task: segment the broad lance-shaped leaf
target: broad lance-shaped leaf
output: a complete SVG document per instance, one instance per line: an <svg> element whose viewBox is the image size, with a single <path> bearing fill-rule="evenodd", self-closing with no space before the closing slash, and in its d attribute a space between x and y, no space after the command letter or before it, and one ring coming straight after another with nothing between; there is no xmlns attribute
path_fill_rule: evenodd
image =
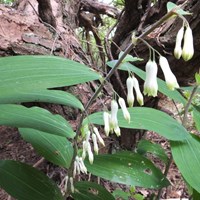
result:
<svg viewBox="0 0 200 200"><path fill-rule="evenodd" d="M112 200L116 199L111 195L113 194L110 193L103 187L94 182L80 181L74 184L75 189L75 193L73 193L71 194L74 199L77 200Z"/></svg>
<svg viewBox="0 0 200 200"><path fill-rule="evenodd" d="M181 94L176 90L172 91L167 88L166 83L162 80L158 78L157 77L158 85L158 89L159 91L167 96L172 99L178 102L185 104L187 102ZM122 63L119 68L119 70L130 71L131 71L138 75L141 79L145 80L145 73L144 71L129 63ZM112 60L114 61L110 61L106 64L110 67L113 68L117 60Z"/></svg>
<svg viewBox="0 0 200 200"><path fill-rule="evenodd" d="M32 144L32 145L37 152L46 159L55 164L63 167L68 168L70 165L73 155L73 150L72 143L70 142L64 137L43 132L33 129L24 128L20 128L19 131L24 140Z"/></svg>
<svg viewBox="0 0 200 200"><path fill-rule="evenodd" d="M68 86L86 82L99 79L101 77L98 73L86 66L77 62L66 59L60 57L52 56L13 56L0 59L0 90L12 90L12 88L19 88L24 90L27 89L35 90Z"/></svg>
<svg viewBox="0 0 200 200"><path fill-rule="evenodd" d="M64 200L60 191L56 184L51 180L44 174L36 169L26 164L15 161L7 160L0 160L0 187L3 189L13 197L19 200Z"/></svg>
<svg viewBox="0 0 200 200"><path fill-rule="evenodd" d="M147 140L142 139L142 140L139 141L137 148L137 152L142 155L145 155L146 153L150 153L155 156L162 160L166 165L168 162L168 157L164 150L159 144L153 143Z"/></svg>
<svg viewBox="0 0 200 200"><path fill-rule="evenodd" d="M0 104L0 125L4 125L9 126L21 128L30 128L35 129L49 133L66 137L73 138L75 135L70 125L64 118L59 115L54 115L52 114L48 111L44 109L37 107L27 108L23 106L19 105L6 104L2 104L1 106Z"/></svg>
<svg viewBox="0 0 200 200"><path fill-rule="evenodd" d="M148 188L160 188L165 187L169 185L168 181L158 168L155 167L153 163L146 158L138 154L130 152L121 152L116 154L108 155L99 155L95 156L94 161L95 162L91 165L86 158L85 163L88 170L92 174L111 181L128 185L143 187Z"/></svg>
<svg viewBox="0 0 200 200"><path fill-rule="evenodd" d="M121 109L119 109L118 114L118 118L119 126L125 128L134 129L138 129L154 131L164 137L170 140L182 140L186 138L188 133L186 129L174 119L165 113L157 110L155 109L143 107L131 107L133 108L128 108L129 114L130 112L131 120L129 124L124 118ZM88 123L92 123L100 125L104 125L103 118L103 112L100 112L89 115L88 120L87 118L84 120L84 124L90 122Z"/></svg>
<svg viewBox="0 0 200 200"><path fill-rule="evenodd" d="M200 175L199 171L200 167L200 138L197 136L193 136L188 134L187 139L183 141L172 141L170 142L171 146L172 154L176 164L181 173L190 186L200 193Z"/></svg>
<svg viewBox="0 0 200 200"><path fill-rule="evenodd" d="M33 89L25 90L13 88L12 90L4 90L6 89L0 90L0 104L23 103L21 102L43 102L59 104L64 105L71 106L75 108L78 108L82 110L84 109L82 103L73 95L67 92L56 90L49 90L45 89L41 90L31 90Z"/></svg>

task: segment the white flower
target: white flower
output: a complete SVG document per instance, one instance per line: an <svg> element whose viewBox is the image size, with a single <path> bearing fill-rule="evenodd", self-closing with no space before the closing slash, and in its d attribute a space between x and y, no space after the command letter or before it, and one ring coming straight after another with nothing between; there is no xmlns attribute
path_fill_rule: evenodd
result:
<svg viewBox="0 0 200 200"><path fill-rule="evenodd" d="M104 112L103 114L104 124L104 129L106 136L109 136L110 128L110 117L111 117L109 113L108 112Z"/></svg>
<svg viewBox="0 0 200 200"><path fill-rule="evenodd" d="M149 60L146 65L145 67L146 69L146 77L144 85L144 90L143 92L145 95L148 94L148 96L153 96L153 97L157 96L158 85L157 82L157 72L158 70L156 62L154 61Z"/></svg>
<svg viewBox="0 0 200 200"><path fill-rule="evenodd" d="M93 164L94 158L93 152L92 152L90 143L88 141L88 144L87 151L90 164Z"/></svg>
<svg viewBox="0 0 200 200"><path fill-rule="evenodd" d="M135 77L132 77L134 85L134 87L136 94L137 101L141 106L144 105L144 102L142 93L141 93L138 81Z"/></svg>
<svg viewBox="0 0 200 200"><path fill-rule="evenodd" d="M83 141L83 145L81 146L83 146L82 159L84 160L86 156L86 154L88 147L88 143L89 142Z"/></svg>
<svg viewBox="0 0 200 200"><path fill-rule="evenodd" d="M78 164L78 168L79 167L81 172L87 174L87 168L86 168L82 158L77 156L76 155L76 160Z"/></svg>
<svg viewBox="0 0 200 200"><path fill-rule="evenodd" d="M186 61L190 60L193 57L194 53L193 38L192 31L190 27L188 26L187 26L184 36L184 42L182 54L183 59Z"/></svg>
<svg viewBox="0 0 200 200"><path fill-rule="evenodd" d="M131 77L128 77L126 81L127 89L127 102L130 108L131 107L132 107L134 103L134 98L133 89L134 85L133 80Z"/></svg>
<svg viewBox="0 0 200 200"><path fill-rule="evenodd" d="M182 26L180 30L178 32L176 37L176 41L175 45L174 54L175 58L180 59L180 58L182 54L182 50L181 45L183 37L184 31L184 26Z"/></svg>
<svg viewBox="0 0 200 200"><path fill-rule="evenodd" d="M96 134L98 140L104 147L105 145L104 140L102 138L97 128L95 126L93 129L95 134Z"/></svg>
<svg viewBox="0 0 200 200"><path fill-rule="evenodd" d="M119 126L116 126L114 129L114 131L118 137L122 134L121 133Z"/></svg>
<svg viewBox="0 0 200 200"><path fill-rule="evenodd" d="M127 109L124 99L120 97L118 100L120 106L122 110L124 118L128 121L129 124L130 122L130 115Z"/></svg>
<svg viewBox="0 0 200 200"><path fill-rule="evenodd" d="M93 142L94 152L98 155L99 148L98 147L97 141L97 137L93 132L92 137Z"/></svg>
<svg viewBox="0 0 200 200"><path fill-rule="evenodd" d="M75 191L73 181L73 177L69 177L71 178L68 180L70 180L71 192L74 193L74 189Z"/></svg>
<svg viewBox="0 0 200 200"><path fill-rule="evenodd" d="M112 130L116 127L118 126L117 114L118 110L118 105L116 101L117 100L112 100L111 103L111 115L110 122L110 126Z"/></svg>
<svg viewBox="0 0 200 200"><path fill-rule="evenodd" d="M175 76L172 72L170 68L169 64L166 58L162 56L160 56L159 61L159 63L164 74L165 79L167 86L170 90L174 90L175 88L179 88L179 86L177 80Z"/></svg>

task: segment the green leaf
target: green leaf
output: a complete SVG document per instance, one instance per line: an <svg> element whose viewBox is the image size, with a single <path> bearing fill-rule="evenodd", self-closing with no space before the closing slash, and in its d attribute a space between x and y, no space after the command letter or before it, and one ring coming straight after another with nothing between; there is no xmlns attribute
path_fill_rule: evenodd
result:
<svg viewBox="0 0 200 200"><path fill-rule="evenodd" d="M193 111L192 114L193 112L193 117L195 124L197 130L200 131L200 111L194 108L193 107Z"/></svg>
<svg viewBox="0 0 200 200"><path fill-rule="evenodd" d="M153 143L147 140L143 140L145 139L141 140L140 140L137 147L137 152L142 155L146 154L147 152L152 154L159 158L160 159L166 164L168 163L168 157L165 152L163 148L158 144Z"/></svg>
<svg viewBox="0 0 200 200"><path fill-rule="evenodd" d="M162 80L158 78L157 79L158 83L158 87L159 91L167 96L172 99L178 102L185 104L187 102L183 96L176 90L173 91L168 89L165 82ZM131 71L138 75L141 79L145 80L145 76L146 76L144 71L129 63L122 63L119 68L119 70L130 71ZM114 60L107 63L107 65L112 68L113 68L115 64L118 61Z"/></svg>
<svg viewBox="0 0 200 200"><path fill-rule="evenodd" d="M73 85L99 79L100 75L96 72L88 67L82 64L66 59L60 57L50 56L13 56L0 59L0 91L7 90L12 90L12 88L19 88L24 90L26 89L30 90L35 90L67 86Z"/></svg>
<svg viewBox="0 0 200 200"><path fill-rule="evenodd" d="M197 85L200 85L200 74L199 73L195 73L195 78Z"/></svg>
<svg viewBox="0 0 200 200"><path fill-rule="evenodd" d="M115 198L115 199L119 198L123 200L129 200L130 194L130 193L122 191L123 190L117 189L112 192L114 193L112 193Z"/></svg>
<svg viewBox="0 0 200 200"><path fill-rule="evenodd" d="M24 128L20 128L19 131L24 140L32 144L32 145L37 152L46 159L55 164L63 167L68 168L70 165L73 155L73 148L71 142L69 142L65 137L57 136L59 135L54 135L39 131L32 129Z"/></svg>
<svg viewBox="0 0 200 200"><path fill-rule="evenodd" d="M16 161L4 160L0 160L0 187L2 188L8 193L15 198L19 200L64 200L60 191L54 182L53 182L45 175L41 172L34 168L30 166Z"/></svg>
<svg viewBox="0 0 200 200"><path fill-rule="evenodd" d="M131 120L129 124L124 118L121 109L119 109L118 116L118 118L119 126L125 128L134 129L138 129L154 131L164 137L170 140L182 140L186 138L188 133L186 129L174 119L165 113L152 108L140 107L131 107L133 108L128 108L129 114L130 112ZM103 114L102 112L98 112L91 115L90 114L87 120L87 118L85 119L83 124L90 123L92 123L100 125L104 125L103 118Z"/></svg>
<svg viewBox="0 0 200 200"><path fill-rule="evenodd" d="M133 56L129 54L127 55L126 55L122 62L124 63L127 62L131 62L142 61L143 59L137 57L133 57ZM119 59L123 54L124 53L122 50L119 54Z"/></svg>
<svg viewBox="0 0 200 200"><path fill-rule="evenodd" d="M67 92L56 90L49 90L45 89L41 90L35 90L29 89L31 90L25 90L17 89L13 88L13 90L1 90L0 93L1 93L0 100L0 104L6 104L30 102L41 102L52 103L70 106L84 110L82 103L73 95Z"/></svg>
<svg viewBox="0 0 200 200"><path fill-rule="evenodd" d="M191 15L191 13L185 11L179 7L175 4L171 2L168 2L167 5L167 9L169 13L172 9L176 9L175 12L180 15Z"/></svg>
<svg viewBox="0 0 200 200"><path fill-rule="evenodd" d="M37 107L29 108L19 105L5 104L1 104L0 107L0 125L4 125L9 126L21 128L31 128L35 129L49 133L66 137L72 138L76 135L75 134L72 129L68 122L62 117L59 115L54 115L52 114L48 111L44 109Z"/></svg>
<svg viewBox="0 0 200 200"><path fill-rule="evenodd" d="M195 190L193 188L192 200L199 200L200 198L200 193L199 193Z"/></svg>
<svg viewBox="0 0 200 200"><path fill-rule="evenodd" d="M102 186L95 183L94 182L80 181L81 182L76 182L74 186L75 186L75 193L73 193L71 194L74 199L77 200L114 200L114 197L104 188Z"/></svg>
<svg viewBox="0 0 200 200"><path fill-rule="evenodd" d="M199 171L200 167L200 139L199 137L188 134L186 140L182 141L171 141L171 148L173 157L175 161L175 162L184 178L189 184L193 188L200 193L200 183L199 185L200 175Z"/></svg>
<svg viewBox="0 0 200 200"><path fill-rule="evenodd" d="M130 152L121 152L116 154L108 155L99 155L95 156L94 161L95 162L91 165L86 159L85 162L86 166L88 170L92 174L111 181L123 184L148 188L161 188L169 185L168 181L164 176L159 169L154 166L153 163L146 158L138 154Z"/></svg>

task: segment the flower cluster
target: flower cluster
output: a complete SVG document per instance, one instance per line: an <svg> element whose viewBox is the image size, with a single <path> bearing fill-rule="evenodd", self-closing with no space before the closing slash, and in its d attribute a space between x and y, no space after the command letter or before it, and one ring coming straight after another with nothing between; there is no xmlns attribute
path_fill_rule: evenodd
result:
<svg viewBox="0 0 200 200"><path fill-rule="evenodd" d="M134 77L129 76L126 81L127 91L127 102L130 108L131 107L132 107L134 103L134 101L135 97L134 99L133 89L133 87L136 93L136 98L138 103L142 106L144 103L143 96L140 90L139 84L137 79L133 76Z"/></svg>
<svg viewBox="0 0 200 200"><path fill-rule="evenodd" d="M73 177L75 178L75 176L80 174L80 172L87 174L87 169L83 161L83 158L78 156L76 156L74 163Z"/></svg>
<svg viewBox="0 0 200 200"><path fill-rule="evenodd" d="M188 23L184 34L184 26L182 26L180 30L178 32L176 38L176 40L174 52L174 56L179 60L182 55L182 58L186 61L190 60L193 56L194 54L193 37L192 31ZM184 39L183 48L181 47L183 38L184 35Z"/></svg>
<svg viewBox="0 0 200 200"><path fill-rule="evenodd" d="M144 85L144 94L149 96L153 96L153 97L157 96L158 87L157 78L158 67L155 61L149 60L146 65L145 67L146 71L146 77ZM168 60L164 57L160 55L159 58L159 64L162 70L167 86L170 90L174 90L175 88L179 88L179 86L177 80L175 76L172 72L169 65Z"/></svg>
<svg viewBox="0 0 200 200"><path fill-rule="evenodd" d="M84 160L86 156L86 154L88 154L89 162L92 164L94 160L94 156L92 150L91 143L90 145L90 141L92 138L94 152L95 152L97 155L99 150L98 143L99 143L103 145L104 147L105 145L104 140L102 138L97 128L95 127L93 127L92 135L90 130L87 130L86 137L86 138L83 142L83 146L82 159ZM84 173L84 169L83 171L80 171Z"/></svg>

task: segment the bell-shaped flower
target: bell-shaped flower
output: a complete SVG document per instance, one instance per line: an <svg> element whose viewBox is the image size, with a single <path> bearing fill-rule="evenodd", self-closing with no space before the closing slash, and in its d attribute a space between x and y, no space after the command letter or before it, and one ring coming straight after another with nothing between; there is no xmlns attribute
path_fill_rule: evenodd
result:
<svg viewBox="0 0 200 200"><path fill-rule="evenodd" d="M160 55L159 62L159 63L164 74L165 79L167 86L170 90L174 90L175 88L179 88L179 86L177 80L175 76L172 72L169 65L168 61L165 57L161 56Z"/></svg>
<svg viewBox="0 0 200 200"><path fill-rule="evenodd" d="M117 111L118 113L118 105L116 101L117 100L112 100L111 103L111 111L110 126L111 130L112 130L116 127L118 126Z"/></svg>
<svg viewBox="0 0 200 200"><path fill-rule="evenodd" d="M70 181L70 185L71 191L73 194L75 190L73 181L73 177L70 177L69 179Z"/></svg>
<svg viewBox="0 0 200 200"><path fill-rule="evenodd" d="M194 53L193 38L193 36L191 28L188 25L185 31L184 37L184 41L182 55L183 59L186 61L190 60L193 57Z"/></svg>
<svg viewBox="0 0 200 200"><path fill-rule="evenodd" d="M99 148L98 147L97 141L97 137L93 132L92 137L93 144L94 152L98 155Z"/></svg>
<svg viewBox="0 0 200 200"><path fill-rule="evenodd" d="M140 106L144 105L144 102L142 93L141 93L138 80L134 77L132 77L134 83L134 87L136 94L137 101L140 105Z"/></svg>
<svg viewBox="0 0 200 200"><path fill-rule="evenodd" d="M103 115L104 125L104 129L106 136L109 136L110 128L110 117L111 117L109 113L108 112L104 112Z"/></svg>
<svg viewBox="0 0 200 200"><path fill-rule="evenodd" d="M83 161L82 157L78 157L78 161L81 172L87 174L87 169Z"/></svg>
<svg viewBox="0 0 200 200"><path fill-rule="evenodd" d="M83 161L85 159L87 150L88 148L88 143L90 142L84 141L83 142L82 147L83 145L82 157Z"/></svg>
<svg viewBox="0 0 200 200"><path fill-rule="evenodd" d="M146 77L144 85L144 90L143 92L145 95L148 94L148 96L153 96L153 97L157 96L158 87L157 80L157 73L158 69L157 65L155 61L149 60L146 65L145 67L146 71Z"/></svg>
<svg viewBox="0 0 200 200"><path fill-rule="evenodd" d="M133 89L134 85L133 80L131 77L128 77L126 81L127 91L127 102L130 108L131 107L132 107L134 103L134 98Z"/></svg>
<svg viewBox="0 0 200 200"><path fill-rule="evenodd" d="M95 126L93 129L95 134L96 134L98 140L104 147L105 145L104 140L102 138L97 128Z"/></svg>
<svg viewBox="0 0 200 200"><path fill-rule="evenodd" d="M127 108L126 105L126 104L123 98L120 97L118 100L118 102L122 110L124 118L128 121L129 124L130 122L130 113L129 113Z"/></svg>
<svg viewBox="0 0 200 200"><path fill-rule="evenodd" d="M174 54L175 58L180 59L180 58L182 54L182 47L181 47L184 31L184 26L182 26L180 30L178 32L176 37L176 41L175 45Z"/></svg>
<svg viewBox="0 0 200 200"><path fill-rule="evenodd" d="M90 143L88 141L88 144L87 151L90 164L93 164L94 158L93 152L92 152Z"/></svg>
<svg viewBox="0 0 200 200"><path fill-rule="evenodd" d="M119 137L121 135L121 131L118 125L114 128L114 130L115 134Z"/></svg>

